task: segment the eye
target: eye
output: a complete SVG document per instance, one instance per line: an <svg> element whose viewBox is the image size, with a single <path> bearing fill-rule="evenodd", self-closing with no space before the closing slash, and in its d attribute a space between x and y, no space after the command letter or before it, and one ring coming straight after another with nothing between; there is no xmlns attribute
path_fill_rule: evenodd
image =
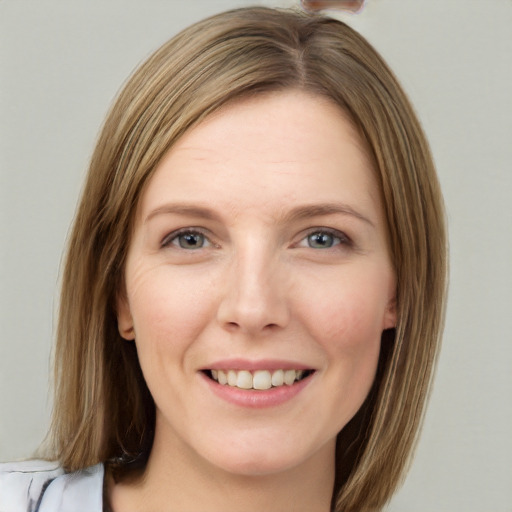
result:
<svg viewBox="0 0 512 512"><path fill-rule="evenodd" d="M165 238L162 243L162 247L172 246L187 250L195 250L210 246L212 244L203 233L193 230L181 230L181 231L172 233Z"/></svg>
<svg viewBox="0 0 512 512"><path fill-rule="evenodd" d="M327 230L317 230L310 233L300 242L299 246L312 248L315 249L328 249L341 244L347 245L351 244L349 238L341 232L335 232Z"/></svg>

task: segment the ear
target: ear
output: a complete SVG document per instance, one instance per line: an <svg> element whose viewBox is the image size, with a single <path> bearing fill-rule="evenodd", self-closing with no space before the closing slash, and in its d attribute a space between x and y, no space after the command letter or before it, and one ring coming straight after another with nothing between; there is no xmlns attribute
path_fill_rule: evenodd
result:
<svg viewBox="0 0 512 512"><path fill-rule="evenodd" d="M386 308L383 319L383 330L391 329L396 327L397 321L397 304L396 297L394 294L389 301Z"/></svg>
<svg viewBox="0 0 512 512"><path fill-rule="evenodd" d="M135 339L135 333L133 324L133 320L129 304L125 294L123 293L118 293L116 301L116 308L118 327L119 332L122 338L126 340L131 341Z"/></svg>

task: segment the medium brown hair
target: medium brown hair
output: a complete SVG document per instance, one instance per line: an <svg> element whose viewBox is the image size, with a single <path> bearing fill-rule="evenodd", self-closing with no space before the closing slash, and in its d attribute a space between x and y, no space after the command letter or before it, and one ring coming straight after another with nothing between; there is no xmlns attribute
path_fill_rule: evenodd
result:
<svg viewBox="0 0 512 512"><path fill-rule="evenodd" d="M119 474L136 464L145 464L153 438L155 408L139 366L134 345L123 340L118 333L115 306L117 294L122 290L124 265L130 239L134 213L143 190L162 157L184 133L214 111L233 100L270 91L297 89L326 97L341 107L350 117L365 142L373 162L385 209L391 254L397 278L397 328L384 333L379 366L373 387L363 407L338 436L333 510L348 512L379 510L394 492L407 466L420 425L437 354L443 320L446 279L446 248L444 215L440 190L426 139L405 94L383 60L364 38L339 20L287 10L248 7L219 14L189 27L160 48L131 76L108 115L95 149L72 231L64 270L56 349L54 406L51 456L58 459L68 471L107 461Z"/></svg>

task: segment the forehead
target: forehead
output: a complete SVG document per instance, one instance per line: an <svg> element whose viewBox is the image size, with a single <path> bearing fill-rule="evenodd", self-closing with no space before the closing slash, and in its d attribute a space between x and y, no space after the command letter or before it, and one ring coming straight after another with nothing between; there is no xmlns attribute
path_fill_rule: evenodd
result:
<svg viewBox="0 0 512 512"><path fill-rule="evenodd" d="M158 166L143 195L141 206L142 213L160 203L171 201L222 202L230 208L261 209L265 205L273 204L286 208L287 202L300 201L308 203L341 201L347 203L355 201L369 208L378 208L379 194L371 163L361 138L346 114L334 103L325 98L298 91L285 91L239 100L229 104L184 134L164 157Z"/></svg>

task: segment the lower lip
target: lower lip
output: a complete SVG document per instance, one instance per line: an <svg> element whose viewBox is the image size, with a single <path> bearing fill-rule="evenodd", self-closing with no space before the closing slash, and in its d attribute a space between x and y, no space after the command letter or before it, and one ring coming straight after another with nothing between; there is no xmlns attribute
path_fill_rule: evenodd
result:
<svg viewBox="0 0 512 512"><path fill-rule="evenodd" d="M241 407L250 408L259 408L274 407L285 403L292 399L303 390L310 382L313 375L310 375L302 380L295 382L292 386L285 385L265 390L246 390L227 385L223 385L205 375L204 373L200 372L203 379L213 393L222 399L230 403Z"/></svg>

